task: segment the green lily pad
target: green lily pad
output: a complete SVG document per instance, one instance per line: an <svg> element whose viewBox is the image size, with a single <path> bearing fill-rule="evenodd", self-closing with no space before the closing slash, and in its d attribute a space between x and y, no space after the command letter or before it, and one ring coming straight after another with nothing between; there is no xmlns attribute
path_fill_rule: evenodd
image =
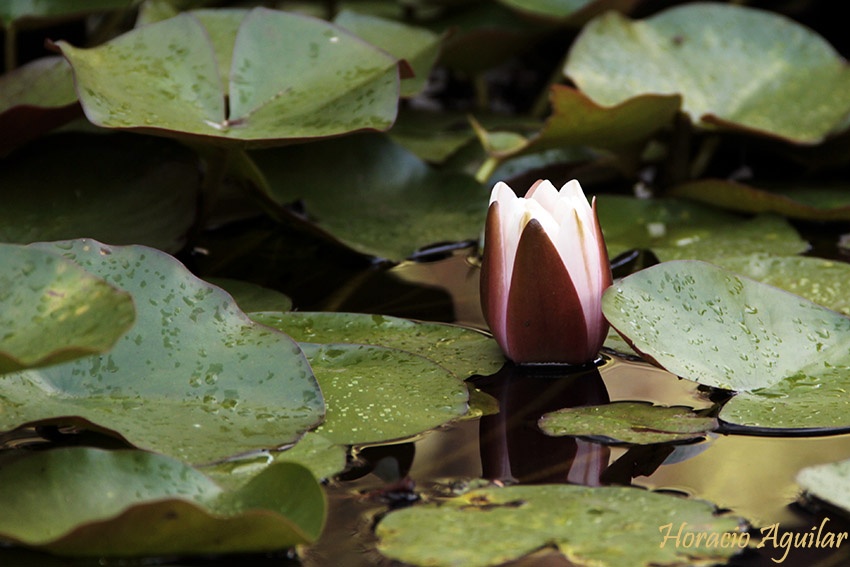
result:
<svg viewBox="0 0 850 567"><path fill-rule="evenodd" d="M80 114L70 66L61 56L52 56L35 60L0 77L0 156L8 154L12 149L32 140L69 121Z"/></svg>
<svg viewBox="0 0 850 567"><path fill-rule="evenodd" d="M611 258L632 248L650 248L660 260L697 259L712 261L721 257L760 253L788 256L805 251L809 246L784 219L768 215L759 216L748 220L720 210L675 199L641 199L603 194L598 200L598 213Z"/></svg>
<svg viewBox="0 0 850 567"><path fill-rule="evenodd" d="M118 433L134 445L194 462L203 463L254 450L275 447L292 442L321 421L324 410L322 396L305 357L296 344L284 334L252 322L236 306L229 294L196 278L169 255L141 246L113 247L86 240L38 244L39 249L61 254L133 296L137 311L136 323L109 353L38 370L31 370L4 376L0 412L0 430L8 430L24 424L67 422L70 415Z"/></svg>
<svg viewBox="0 0 850 567"><path fill-rule="evenodd" d="M45 20L49 21L82 16L86 14L123 8L128 8L132 5L134 0L77 0L70 2L63 0L12 0L0 4L0 22L5 27L24 20L30 21L35 20Z"/></svg>
<svg viewBox="0 0 850 567"><path fill-rule="evenodd" d="M641 354L673 373L705 385L739 391L748 391L792 381L800 386L822 384L826 388L831 367L850 365L850 319L785 291L751 280L704 262L677 261L663 263L628 276L607 290L603 297L603 310L607 319ZM744 394L739 394L724 407L724 412ZM721 418L728 422L727 414L721 413Z"/></svg>
<svg viewBox="0 0 850 567"><path fill-rule="evenodd" d="M323 423L316 429L316 433L339 445L372 443L409 437L431 429L464 415L468 410L468 392L464 383L442 367L427 359L401 350L365 345L301 343L302 348L309 359L326 401L327 412Z"/></svg>
<svg viewBox="0 0 850 567"><path fill-rule="evenodd" d="M472 178L462 174L438 172L382 134L364 134L333 140L254 152L252 156L269 181L271 199L280 204L302 202L309 217L321 228L359 252L398 261L409 256L419 247L437 242L470 240L478 237L486 215L487 194Z"/></svg>
<svg viewBox="0 0 850 567"><path fill-rule="evenodd" d="M807 493L842 509L846 512L850 512L850 460L806 467L797 474L796 481Z"/></svg>
<svg viewBox="0 0 850 567"><path fill-rule="evenodd" d="M608 10L629 11L635 3L636 0L506 0L497 0L502 4L515 10L524 15L579 26L594 16Z"/></svg>
<svg viewBox="0 0 850 567"><path fill-rule="evenodd" d="M725 547L706 545L705 540L686 549L675 544L680 524L688 530L714 535L715 539L728 532L739 542L742 522L739 518L716 516L710 503L627 487L588 487L572 485L537 485L472 490L461 496L390 512L377 526L378 550L390 558L415 565L483 567L497 565L519 558L545 546L554 546L576 565L619 567L681 565L695 562L722 563L741 549L736 546Z"/></svg>
<svg viewBox="0 0 850 567"><path fill-rule="evenodd" d="M282 462L292 462L306 467L316 479L327 479L344 470L347 463L347 448L336 444L313 432L307 432L295 446L279 451L262 451L255 454L241 456L218 463L203 467L199 469L221 486L232 490L243 486L260 473L275 463Z"/></svg>
<svg viewBox="0 0 850 567"><path fill-rule="evenodd" d="M40 143L19 151L0 168L0 185L6 188L0 213L0 241L26 243L87 237L114 244L144 244L170 252L178 252L185 244L187 234L195 221L200 181L196 156L178 143L122 134L57 134Z"/></svg>
<svg viewBox="0 0 850 567"><path fill-rule="evenodd" d="M410 65L413 76L401 81L401 97L411 97L425 89L429 74L436 61L440 51L441 37L430 31L389 20L348 10L341 10L332 22L384 50L400 60L404 60Z"/></svg>
<svg viewBox="0 0 850 567"><path fill-rule="evenodd" d="M87 117L96 125L112 128L140 129L168 136L199 137L220 143L260 144L337 135L363 129L388 129L396 117L399 75L396 59L336 26L317 19L263 8L246 11L234 37L232 24L233 12L220 15L183 13L173 18L137 28L103 45L84 50L60 41L56 44L72 65L80 99ZM233 56L220 64L217 56Z"/></svg>
<svg viewBox="0 0 850 567"><path fill-rule="evenodd" d="M538 420L538 425L545 434L553 436L590 436L595 438L602 437L616 442L642 445L647 444L694 440L704 437L706 433L718 427L716 418L698 415L689 407L665 407L639 402L616 402L604 405L567 408L545 414Z"/></svg>
<svg viewBox="0 0 850 567"><path fill-rule="evenodd" d="M763 283L786 290L832 310L845 314L850 316L850 263L807 256L781 256L751 255L740 257L724 257L713 262L722 267Z"/></svg>
<svg viewBox="0 0 850 567"><path fill-rule="evenodd" d="M505 362L504 356L494 340L480 332L449 324L418 322L390 316L350 313L314 312L292 312L282 313L267 312L248 314L253 320L285 332L296 341L312 343L343 343L382 346L406 351L431 359L463 380L475 374L486 375L495 373Z"/></svg>
<svg viewBox="0 0 850 567"><path fill-rule="evenodd" d="M0 328L4 329L0 341L0 374L59 363L95 353L107 352L134 323L135 311L131 295L119 290L70 261L48 252L16 245L0 244L0 302Z"/></svg>
<svg viewBox="0 0 850 567"><path fill-rule="evenodd" d="M653 134L671 122L681 103L681 98L677 95L664 96L651 94L635 97L610 108L600 106L581 92L566 86L554 85L550 91L552 113L538 133L529 139L513 133L477 131L489 153L500 159L568 146L582 145L619 151L637 148ZM514 135L512 144L497 143L496 135Z"/></svg>
<svg viewBox="0 0 850 567"><path fill-rule="evenodd" d="M779 137L799 143L816 144L841 126L850 109L850 73L843 58L821 37L809 29L777 14L735 5L716 3L696 3L671 8L645 20L631 21L615 12L608 12L586 26L571 48L564 72L586 93L601 105L614 105L636 96L650 93L683 95L683 109L695 123L707 128L722 127Z"/></svg>
<svg viewBox="0 0 850 567"><path fill-rule="evenodd" d="M269 468L242 488L232 492L225 491L197 470L171 458L134 450L108 451L78 446L35 453L0 467L0 504L5 512L0 519L0 538L52 553L75 556L127 556L240 552L274 550L314 541L322 530L325 513L325 501L321 488L307 469L293 463L282 463Z"/></svg>
<svg viewBox="0 0 850 567"><path fill-rule="evenodd" d="M229 278L204 278L208 282L225 290L232 296L241 310L247 313L255 311L289 311L292 307L292 302L290 298L278 291L248 282Z"/></svg>
<svg viewBox="0 0 850 567"><path fill-rule="evenodd" d="M408 109L400 109L398 120L388 134L392 140L425 161L438 164L443 163L463 147L475 139L475 134L470 126L467 115L459 113L445 112L419 111Z"/></svg>
<svg viewBox="0 0 850 567"><path fill-rule="evenodd" d="M850 201L846 186L833 189L821 188L802 188L779 192L766 190L731 181L719 179L704 179L683 184L671 188L670 195L704 202L731 210L756 213L767 212L775 213L791 218L819 221L831 221L850 220Z"/></svg>

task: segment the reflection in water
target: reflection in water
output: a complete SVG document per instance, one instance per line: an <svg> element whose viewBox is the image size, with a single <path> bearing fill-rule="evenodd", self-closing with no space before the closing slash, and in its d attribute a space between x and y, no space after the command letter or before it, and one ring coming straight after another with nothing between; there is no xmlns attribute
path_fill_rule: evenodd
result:
<svg viewBox="0 0 850 567"><path fill-rule="evenodd" d="M500 412L480 419L479 437L483 476L487 478L525 483L572 483L593 486L600 484L600 477L608 464L610 453L607 447L570 437L553 437L545 435L537 426L538 419L545 413L568 407L603 404L609 402L607 390L596 366L576 368L548 366L520 367L508 364L495 375L474 379L474 385L499 401Z"/></svg>

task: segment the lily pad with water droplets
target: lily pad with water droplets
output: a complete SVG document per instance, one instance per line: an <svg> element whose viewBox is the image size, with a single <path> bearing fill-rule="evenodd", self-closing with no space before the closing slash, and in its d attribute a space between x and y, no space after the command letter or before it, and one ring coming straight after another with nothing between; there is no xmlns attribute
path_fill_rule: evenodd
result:
<svg viewBox="0 0 850 567"><path fill-rule="evenodd" d="M691 408L681 407L665 407L639 402L616 402L604 405L567 408L545 414L538 420L538 425L547 435L556 436L572 435L607 439L616 442L643 445L657 443L691 441L704 437L707 432L716 428L718 422L715 418L698 415Z"/></svg>
<svg viewBox="0 0 850 567"><path fill-rule="evenodd" d="M135 315L132 297L124 291L117 289L74 263L50 252L12 244L0 244L0 330L0 374L59 363L89 355L108 351L134 323ZM4 381L0 376L0 393L4 388Z"/></svg>
<svg viewBox="0 0 850 567"><path fill-rule="evenodd" d="M584 566L627 567L681 565L695 562L724 563L741 549L735 546L724 547L701 544L686 548L674 545L678 527L684 523L695 531L715 534L718 539L726 532L732 532L727 538L734 537L743 524L740 518L716 516L710 503L627 487L590 487L571 485L539 485L477 489L457 497L413 506L388 513L377 526L378 550L390 558L414 565L482 567L493 566L517 559L546 546L554 546L574 564ZM671 540L664 540L664 528L671 525Z"/></svg>
<svg viewBox="0 0 850 567"><path fill-rule="evenodd" d="M409 437L434 428L464 415L468 410L468 392L465 384L444 368L423 357L395 349L367 345L302 343L302 348L309 359L326 401L327 412L324 421L314 432L338 444L358 444L378 442Z"/></svg>
<svg viewBox="0 0 850 567"><path fill-rule="evenodd" d="M35 248L62 255L132 295L137 309L137 321L109 353L46 368L3 376L3 397L0 401L0 430L9 430L25 424L65 423L84 419L119 434L138 447L149 449L200 464L237 454L290 443L321 421L324 411L322 396L305 357L295 342L282 333L253 322L237 308L230 295L196 278L171 256L143 246L112 247L88 240L35 244Z"/></svg>
<svg viewBox="0 0 850 567"><path fill-rule="evenodd" d="M427 358L449 370L462 380L476 374L487 375L497 372L505 362L504 356L494 340L478 331L448 324L420 322L390 316L350 313L314 312L292 312L282 313L266 312L248 314L253 320L273 327L286 333L297 341L311 343L341 343L375 345L404 350Z"/></svg>
<svg viewBox="0 0 850 567"><path fill-rule="evenodd" d="M238 279L217 278L204 278L208 282L221 288L231 294L241 310L246 313L254 311L287 311L292 308L292 302L290 298L278 291Z"/></svg>
<svg viewBox="0 0 850 567"><path fill-rule="evenodd" d="M246 552L277 550L314 541L321 531L325 514L325 501L321 488L307 469L293 463L281 463L270 467L247 484L235 491L224 490L197 470L171 458L135 450L106 451L92 448L72 447L39 452L11 461L0 468L0 538L40 550L63 555L119 557Z"/></svg>
<svg viewBox="0 0 850 567"><path fill-rule="evenodd" d="M832 368L850 365L850 319L800 297L703 262L691 261L676 261L659 264L626 277L607 290L603 297L603 310L608 321L643 355L674 374L710 386L738 391L750 391L805 378L804 382L823 383L825 389L832 379ZM741 397L740 393L724 408L724 412Z"/></svg>
<svg viewBox="0 0 850 567"><path fill-rule="evenodd" d="M259 7L243 13L237 32L232 25L234 12L187 14L137 28L97 47L83 50L62 41L56 43L72 66L80 100L89 120L102 127L140 129L162 135L200 138L219 143L260 145L336 135L364 129L388 130L395 118L399 93L399 71L396 59L336 26L314 18Z"/></svg>
<svg viewBox="0 0 850 567"><path fill-rule="evenodd" d="M601 105L614 105L636 96L650 93L683 95L683 111L702 127L732 129L776 137L799 143L815 144L842 127L850 108L850 73L844 60L828 42L809 29L777 14L735 5L716 3L690 3L666 10L648 19L632 21L615 12L605 13L586 26L571 48L564 71L583 91Z"/></svg>

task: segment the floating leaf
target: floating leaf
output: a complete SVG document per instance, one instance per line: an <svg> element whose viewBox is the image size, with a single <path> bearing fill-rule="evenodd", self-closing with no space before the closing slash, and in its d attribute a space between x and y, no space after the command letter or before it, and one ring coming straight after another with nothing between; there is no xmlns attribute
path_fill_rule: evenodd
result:
<svg viewBox="0 0 850 567"><path fill-rule="evenodd" d="M322 142L254 152L252 156L269 180L272 200L281 204L300 202L317 225L359 252L397 260L407 257L421 246L438 242L477 239L486 214L487 197L484 190L470 177L463 174L440 173L381 134L365 134Z"/></svg>
<svg viewBox="0 0 850 567"><path fill-rule="evenodd" d="M76 556L125 556L219 553L276 550L314 541L322 530L326 505L321 488L307 469L292 463L282 463L269 468L236 492L226 492L198 471L174 459L154 454L131 450L109 451L79 447L72 447L34 453L0 467L0 506L4 511L0 520L0 538L53 553Z"/></svg>
<svg viewBox="0 0 850 567"><path fill-rule="evenodd" d="M604 194L598 198L598 211L609 252L612 258L625 251L636 248L649 248L662 261L681 259L700 259L712 261L718 258L757 253L767 253L775 255L793 255L807 250L809 246L784 219L765 215L748 220L719 210L675 199L639 199Z"/></svg>
<svg viewBox="0 0 850 567"><path fill-rule="evenodd" d="M77 0L70 2L63 0L13 0L0 4L0 22L6 27L23 20L45 20L49 21L75 17L97 12L130 7L134 0Z"/></svg>
<svg viewBox="0 0 850 567"><path fill-rule="evenodd" d="M850 319L789 293L740 276L707 263L692 261L677 261L663 263L628 276L607 290L603 297L603 310L608 321L640 352L670 372L706 385L738 391L752 390L773 385L785 380L813 380L837 364L850 364Z"/></svg>
<svg viewBox="0 0 850 567"><path fill-rule="evenodd" d="M244 281L228 278L204 278L208 282L221 288L231 294L242 312L263 311L289 311L292 307L292 300L285 295L275 290Z"/></svg>
<svg viewBox="0 0 850 567"><path fill-rule="evenodd" d="M291 443L321 420L324 409L321 393L302 352L288 336L252 322L236 307L229 295L195 277L174 259L158 251L140 246L112 247L87 240L39 244L37 248L60 254L133 295L137 311L136 323L107 355L90 357L36 371L32 370L3 376L3 397L0 401L0 431L31 423L54 423L85 420L117 432L133 444L193 462L208 462L239 453Z"/></svg>
<svg viewBox="0 0 850 567"><path fill-rule="evenodd" d="M442 367L425 358L400 350L373 346L336 344L321 345L302 343L302 348L309 359L326 401L327 411L324 422L315 432L338 444L361 444L405 438L428 430L464 415L468 409L468 392L464 383Z"/></svg>
<svg viewBox="0 0 850 567"><path fill-rule="evenodd" d="M838 462L808 467L801 470L796 477L797 482L807 493L842 509L846 512L850 512L850 459Z"/></svg>
<svg viewBox="0 0 850 567"><path fill-rule="evenodd" d="M575 564L614 567L680 565L697 561L708 563L724 562L741 549L736 546L706 545L706 540L687 548L675 545L675 537L680 525L701 533L713 534L716 542L725 532L731 532L726 538L740 541L741 519L716 516L712 504L628 487L588 487L572 485L537 485L472 490L461 496L390 512L377 526L378 549L392 559L415 565L482 567L496 565L519 558L543 547L554 545ZM670 526L670 540L665 539L664 526Z"/></svg>
<svg viewBox="0 0 850 567"><path fill-rule="evenodd" d="M717 126L781 137L799 143L816 144L841 126L850 109L850 73L843 58L822 38L807 28L779 15L760 10L720 3L696 3L671 8L645 20L631 21L615 12L608 12L587 25L571 48L564 72L586 93L601 105L614 105L644 93L682 94L684 110L694 122L708 128Z"/></svg>
<svg viewBox="0 0 850 567"><path fill-rule="evenodd" d="M705 179L679 185L671 188L670 195L704 202L731 210L754 213L769 212L792 218L820 221L850 220L850 201L846 187L831 189L815 187L777 192L764 190L741 183L718 179Z"/></svg>
<svg viewBox="0 0 850 567"><path fill-rule="evenodd" d="M635 3L636 0L497 0L502 4L516 10L522 14L533 17L548 20L554 20L560 23L577 26L581 25L594 16L608 10L629 11Z"/></svg>
<svg viewBox="0 0 850 567"><path fill-rule="evenodd" d="M493 339L477 331L449 324L418 322L389 316L349 313L315 312L300 312L278 313L250 313L253 320L283 331L297 341L312 343L349 343L382 346L411 352L434 361L464 380L473 374L488 375L496 372L505 362L504 356Z"/></svg>
<svg viewBox="0 0 850 567"><path fill-rule="evenodd" d="M134 29L103 45L89 49L80 49L61 41L56 44L72 65L80 99L87 116L96 125L112 128L142 129L164 135L200 137L223 143L267 144L271 142L331 136L363 129L388 129L395 119L398 96L398 65L394 58L337 27L317 19L263 8L246 11L234 38L231 13L193 15L189 13ZM219 63L217 57L232 54L232 58Z"/></svg>
<svg viewBox="0 0 850 567"><path fill-rule="evenodd" d="M26 243L87 237L114 244L144 244L174 253L184 246L187 234L195 221L200 180L196 155L176 143L123 134L98 135L56 134L43 142L20 151L0 165L0 183L6 190L0 210L0 241Z"/></svg>
<svg viewBox="0 0 850 567"><path fill-rule="evenodd" d="M566 435L600 437L623 443L638 444L647 444L694 440L704 437L706 433L718 427L716 419L697 415L691 408L681 407L665 407L639 402L618 402L604 405L567 408L545 414L540 418L538 425L547 435L558 436Z"/></svg>
<svg viewBox="0 0 850 567"><path fill-rule="evenodd" d="M61 56L52 56L35 60L0 77L0 156L8 154L12 149L32 140L69 121L80 114L70 66Z"/></svg>
<svg viewBox="0 0 850 567"><path fill-rule="evenodd" d="M624 150L636 148L654 133L671 122L681 103L680 96L641 95L609 108L601 106L579 91L566 86L554 85L550 91L552 113L540 131L533 137L526 139L521 136L508 146L499 146L493 137L506 133L478 131L490 154L502 159L509 157L558 148L581 145L614 150Z"/></svg>
<svg viewBox="0 0 850 567"><path fill-rule="evenodd" d="M103 280L87 272L72 262L48 252L16 245L0 244L0 328L4 329L0 341L0 374L59 363L91 354L107 352L133 324L135 312L130 295L111 286ZM4 379L0 376L0 392Z"/></svg>
<svg viewBox="0 0 850 567"><path fill-rule="evenodd" d="M398 59L406 61L410 66L414 76L401 81L401 96L406 97L414 96L424 90L431 70L439 54L441 37L425 29L406 25L389 20L359 13L349 10L341 10L334 19L335 24L386 51Z"/></svg>
<svg viewBox="0 0 850 567"><path fill-rule="evenodd" d="M850 263L807 256L781 256L751 255L740 257L724 257L714 262L727 269L769 285L791 292L834 311L850 316Z"/></svg>
<svg viewBox="0 0 850 567"><path fill-rule="evenodd" d="M400 109L398 120L388 134L392 140L423 160L432 163L443 163L463 147L475 139L475 134L469 124L468 116L460 113L444 112L418 111L410 109Z"/></svg>

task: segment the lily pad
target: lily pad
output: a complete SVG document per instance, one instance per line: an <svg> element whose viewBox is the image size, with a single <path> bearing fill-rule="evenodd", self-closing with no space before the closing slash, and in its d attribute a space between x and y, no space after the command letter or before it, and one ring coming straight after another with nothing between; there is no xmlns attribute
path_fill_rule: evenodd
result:
<svg viewBox="0 0 850 567"><path fill-rule="evenodd" d="M32 140L69 121L80 114L70 66L61 56L52 56L35 60L0 77L0 156L8 154L12 149Z"/></svg>
<svg viewBox="0 0 850 567"><path fill-rule="evenodd" d="M399 73L396 59L336 26L314 18L262 8L246 11L235 37L230 23L234 13L210 17L215 29L204 27L205 17L188 13L132 30L105 44L91 49L80 49L60 40L57 45L71 64L81 102L89 120L102 127L140 129L168 136L199 137L220 143L259 144L337 135L363 129L388 129L395 119L399 90ZM232 58L220 64L216 56L232 53ZM226 68L230 76L221 76Z"/></svg>
<svg viewBox="0 0 850 567"><path fill-rule="evenodd" d="M77 0L71 3L64 0L14 0L0 4L0 22L6 27L24 20L56 20L81 16L86 14L123 8L128 8L133 4L133 0Z"/></svg>
<svg viewBox="0 0 850 567"><path fill-rule="evenodd" d="M850 512L850 460L807 467L799 472L796 479L798 484L809 494L840 508L846 512Z"/></svg>
<svg viewBox="0 0 850 567"><path fill-rule="evenodd" d="M271 199L278 204L301 203L312 220L321 228L359 252L398 261L409 256L419 247L438 242L477 239L486 215L487 197L484 190L470 177L462 174L439 172L382 134L364 134L339 139L270 150L253 152L252 156L269 181Z"/></svg>
<svg viewBox="0 0 850 567"><path fill-rule="evenodd" d="M386 51L398 59L406 61L410 65L413 76L401 81L401 96L410 97L419 93L425 88L430 72L436 61L440 50L441 36L423 28L418 28L393 21L348 10L341 10L333 20L336 25L348 30L359 37Z"/></svg>
<svg viewBox="0 0 850 567"><path fill-rule="evenodd" d="M327 344L323 345L302 343L302 348L309 359L326 401L327 411L324 422L316 429L316 433L340 445L370 443L405 438L431 429L464 415L468 410L468 392L464 383L442 367L427 359L401 350L365 345Z"/></svg>
<svg viewBox="0 0 850 567"><path fill-rule="evenodd" d="M283 331L297 341L311 343L341 343L374 345L403 350L428 358L463 379L476 374L487 375L495 373L505 362L504 356L494 340L480 332L458 326L438 323L418 322L391 316L349 313L315 312L297 312L279 313L249 313L253 320Z"/></svg>
<svg viewBox="0 0 850 567"><path fill-rule="evenodd" d="M87 237L117 245L142 244L177 253L185 244L187 234L195 221L200 180L196 155L174 142L121 134L57 134L38 144L20 151L0 166L0 185L6 188L0 213L0 241L26 243Z"/></svg>
<svg viewBox="0 0 850 567"><path fill-rule="evenodd" d="M603 310L608 321L643 355L674 374L710 386L738 391L756 390L791 380L801 386L825 383L831 368L850 364L850 319L785 291L751 280L704 262L678 261L659 264L626 277L607 290L603 297ZM738 395L730 403L737 403Z"/></svg>
<svg viewBox="0 0 850 567"><path fill-rule="evenodd" d="M225 292L194 277L178 262L166 254L141 246L113 247L88 240L38 244L36 248L60 254L132 295L137 309L137 321L110 353L37 370L31 370L3 376L3 396L0 400L0 431L27 424L66 423L71 415L77 420L87 420L119 434L133 444L197 463L213 461L236 454L288 444L321 421L324 409L321 393L303 353L293 341L281 333L250 321Z"/></svg>
<svg viewBox="0 0 850 567"><path fill-rule="evenodd" d="M832 310L845 314L850 316L850 263L807 256L783 256L751 255L740 257L724 257L713 262L722 267L763 283L786 290Z"/></svg>
<svg viewBox="0 0 850 567"><path fill-rule="evenodd" d="M670 195L704 202L731 210L756 213L769 212L778 214L791 218L819 221L829 221L850 220L850 201L846 186L833 189L819 188L801 188L779 192L757 188L741 183L719 179L704 179L683 184L672 188Z"/></svg>
<svg viewBox="0 0 850 567"><path fill-rule="evenodd" d="M133 324L135 317L133 302L129 294L114 287L70 261L48 252L16 245L0 244L0 328L4 329L0 341L0 374L59 363L95 353L107 352ZM0 392L3 381L0 377Z"/></svg>
<svg viewBox="0 0 850 567"><path fill-rule="evenodd" d="M292 302L290 298L278 291L248 282L229 278L204 278L208 282L221 288L231 294L239 307L243 312L262 311L289 311L292 307Z"/></svg>
<svg viewBox="0 0 850 567"><path fill-rule="evenodd" d="M660 260L697 259L712 261L721 257L761 253L784 256L794 255L807 250L809 246L785 220L775 216L765 215L746 220L739 216L709 207L675 199L640 199L611 195L604 195L598 198L598 212L609 253L612 258L625 251L636 248L650 248Z"/></svg>
<svg viewBox="0 0 850 567"><path fill-rule="evenodd" d="M736 5L716 3L694 3L671 8L645 20L631 21L615 12L608 12L586 26L571 48L564 72L586 93L601 105L614 105L636 96L650 93L683 95L683 109L694 122L706 128L722 127L780 137L797 143L816 144L841 126L850 109L850 73L843 58L821 37L809 29L777 14Z"/></svg>
<svg viewBox="0 0 850 567"><path fill-rule="evenodd" d="M321 488L307 469L292 463L282 463L269 468L238 491L226 492L195 469L168 457L132 450L108 451L77 446L35 453L0 467L0 505L4 511L0 520L0 538L48 552L74 556L127 556L240 552L276 550L314 541L321 531L325 514L325 501Z"/></svg>
<svg viewBox="0 0 850 567"><path fill-rule="evenodd" d="M546 20L553 20L563 24L581 25L594 16L608 10L629 11L635 3L636 0L497 0L502 4L511 8L525 15Z"/></svg>
<svg viewBox="0 0 850 567"><path fill-rule="evenodd" d="M728 532L727 538L740 541L742 522L739 518L716 516L710 503L627 487L588 487L572 485L539 485L477 489L457 497L390 512L377 526L378 548L387 557L414 565L483 567L498 565L521 557L546 546L554 546L576 565L616 567L657 566L690 564L696 561L723 563L742 548L705 545L706 540L687 548L674 545L679 527L720 537ZM665 539L665 526L670 526L669 539Z"/></svg>
<svg viewBox="0 0 850 567"><path fill-rule="evenodd" d="M694 440L704 437L706 433L718 427L716 418L698 415L689 407L665 407L639 402L616 402L604 405L568 408L544 414L537 423L546 435L557 436L588 436L596 438L600 437L616 442L642 445L647 444Z"/></svg>
<svg viewBox="0 0 850 567"><path fill-rule="evenodd" d="M550 91L552 113L538 133L529 139L512 133L486 131L478 129L479 136L490 154L501 159L567 146L582 145L620 151L637 148L653 134L670 123L680 107L681 99L678 95L665 96L649 94L635 97L609 108L601 106L579 91L566 86L554 85ZM495 135L514 135L513 143L507 145L497 143Z"/></svg>

